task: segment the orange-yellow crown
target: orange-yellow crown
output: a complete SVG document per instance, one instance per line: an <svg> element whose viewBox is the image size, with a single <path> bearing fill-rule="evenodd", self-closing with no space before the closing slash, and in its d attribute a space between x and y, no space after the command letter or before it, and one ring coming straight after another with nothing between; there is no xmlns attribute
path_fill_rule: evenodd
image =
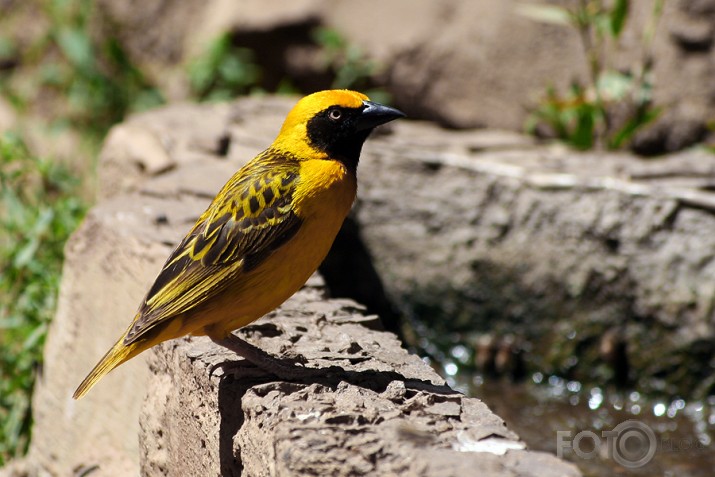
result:
<svg viewBox="0 0 715 477"><path fill-rule="evenodd" d="M331 106L338 106L352 108L357 108L363 105L363 101L370 100L367 96L359 92L348 90L325 90L308 95L304 97L295 105L286 118L281 129L280 135L291 134L291 130L297 128L303 132L306 124L315 115Z"/></svg>

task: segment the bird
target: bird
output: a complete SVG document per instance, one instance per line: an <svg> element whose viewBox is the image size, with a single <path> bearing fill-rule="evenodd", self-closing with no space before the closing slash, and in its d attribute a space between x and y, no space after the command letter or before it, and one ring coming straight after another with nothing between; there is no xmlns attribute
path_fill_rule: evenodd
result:
<svg viewBox="0 0 715 477"><path fill-rule="evenodd" d="M372 101L364 94L349 90L324 90L305 96L290 110L274 142L236 172L223 187L166 261L126 330L76 389L72 398L80 399L103 377L118 366L159 343L188 335L204 336L268 370L283 369L279 360L235 335L233 331L245 326L278 307L302 286L325 258L355 199L357 190L357 168L363 144L375 127L406 116L397 109Z"/></svg>

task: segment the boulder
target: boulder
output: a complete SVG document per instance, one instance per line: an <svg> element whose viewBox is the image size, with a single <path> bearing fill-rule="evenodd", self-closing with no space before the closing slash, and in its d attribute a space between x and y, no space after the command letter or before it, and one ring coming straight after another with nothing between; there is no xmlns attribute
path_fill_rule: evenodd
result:
<svg viewBox="0 0 715 477"><path fill-rule="evenodd" d="M33 475L69 475L86 471L101 464L101 471L95 474L110 476L135 474L138 467L138 416L146 391L147 368L144 355L128 362L118 371L109 375L82 401L74 401L71 396L76 386L125 329L170 250L168 244L176 243L186 225L180 221L199 213L204 204L196 205L199 201L161 200L119 195L115 199L104 201L92 209L81 226L68 241L57 312L49 330L44 352L44 370L38 378L33 398L33 427L31 444L28 458L34 470ZM174 227L156 219L160 214L172 218Z"/></svg>
<svg viewBox="0 0 715 477"><path fill-rule="evenodd" d="M382 317L388 330L400 331L396 316L417 318L441 342L452 331L460 331L469 346L477 347L482 335L513 336L528 353L526 368L599 383L614 380L669 394L704 396L711 392L712 371L706 364L715 354L712 344L712 249L715 201L711 182L715 172L715 157L706 151L695 149L653 160L627 154L579 153L557 145L539 144L529 137L500 130L460 131L439 129L427 123L401 121L377 133L366 145L359 170L360 188L354 211L323 268L331 293L356 298ZM136 116L120 127L144 129L159 137L179 166L154 176L149 194L188 194L210 199L223 178L272 140L293 99L276 98L244 99L231 105L175 106ZM151 168L135 168L134 173L103 174L101 189L109 190L124 180L126 192L141 190ZM110 141L103 152L103 171L119 170L122 156ZM606 350L614 346L625 356L614 356ZM353 273L340 273L347 266Z"/></svg>
<svg viewBox="0 0 715 477"><path fill-rule="evenodd" d="M578 153L559 146L527 146L528 139L492 132L450 132L405 122L396 124L392 138L369 144L370 158L361 164L361 192L355 215L362 236L387 292L407 316L416 317L433 332L432 339L454 345L443 337L454 331L462 332L462 339L478 347L469 337L490 334L515 336L530 353L530 369L599 384L615 380L647 391L703 397L712 393L715 376L709 363L715 356L712 325L713 314L715 227L715 195L712 191L715 155L696 149L650 161L626 154ZM607 351L612 345L624 350L623 357L614 357Z"/></svg>
<svg viewBox="0 0 715 477"><path fill-rule="evenodd" d="M518 12L526 2L518 0L450 0L436 3L428 0L366 1L358 3L348 1L304 0L288 4L273 0L235 2L218 0L200 3L152 0L137 6L102 0L100 10L134 61L174 100L186 98L190 90L184 71L186 64L204 52L211 41L227 33L235 45L255 50L255 61L263 70L260 86L274 91L285 79L308 92L330 86L330 75L326 75L324 58L311 32L318 26L336 29L369 60L381 66L374 79L393 95L395 104L414 118L430 119L450 127L462 128L483 127L522 130L530 113L550 86L564 92L574 80L584 80L588 74L588 63L575 28L535 21ZM653 126L638 133L633 146L646 155L678 150L701 140L708 134L707 123L713 116L713 51L712 32L715 28L712 1L665 2L663 15L654 23L651 2L630 2L630 11L620 43L608 42L603 53L607 66L618 71L630 71L649 57L653 68L653 100L665 109ZM652 23L657 27L651 43L643 42L643 33Z"/></svg>
<svg viewBox="0 0 715 477"><path fill-rule="evenodd" d="M240 334L275 356L285 352L303 357L305 366L325 370L321 377L287 381L274 379L203 338L164 343L150 356L148 394L141 415L141 474L155 476L238 475L255 476L334 475L462 476L480 468L480 476L580 476L576 468L550 455L526 450L524 444L478 399L468 398L444 385L444 381L417 357L404 350L394 335L365 327L378 318L360 314L360 306L347 300L327 300L314 278L313 283L295 295L277 311L242 329ZM230 367L225 374L220 366Z"/></svg>
<svg viewBox="0 0 715 477"><path fill-rule="evenodd" d="M76 475L110 476L143 473L147 475L235 475L289 475L315 468L343 475L401 472L411 475L456 475L478 465L489 475L580 475L576 469L552 456L529 451L481 401L455 393L419 358L406 352L393 334L380 331L379 318L361 313L361 306L351 301L325 299L317 281L266 318L242 332L270 353L304 355L308 366L326 368L326 376L310 381L285 382L239 364L238 372L211 373L212 366L236 357L199 338L169 342L117 368L80 401L70 399L75 386L123 331L170 250L201 213L217 190L240 164L271 141L293 99L252 99L224 106L176 105L135 116L113 131L102 153L101 188L106 191L68 242L58 309L47 339L43 369L33 398L34 422L31 450L25 461L10 467L7 475ZM379 147L363 155L368 162ZM376 138L376 147L388 138Z"/></svg>

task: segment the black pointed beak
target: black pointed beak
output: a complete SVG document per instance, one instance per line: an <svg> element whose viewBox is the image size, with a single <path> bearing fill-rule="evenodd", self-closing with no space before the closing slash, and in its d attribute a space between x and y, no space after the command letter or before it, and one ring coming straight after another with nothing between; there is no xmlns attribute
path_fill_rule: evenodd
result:
<svg viewBox="0 0 715 477"><path fill-rule="evenodd" d="M363 101L364 108L357 120L357 127L358 131L374 128L385 123L407 116L404 113L394 108L370 101Z"/></svg>

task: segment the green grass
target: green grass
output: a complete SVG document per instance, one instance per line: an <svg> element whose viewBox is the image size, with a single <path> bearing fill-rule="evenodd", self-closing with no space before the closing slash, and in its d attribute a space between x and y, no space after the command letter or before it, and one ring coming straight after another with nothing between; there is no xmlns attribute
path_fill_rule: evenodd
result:
<svg viewBox="0 0 715 477"><path fill-rule="evenodd" d="M129 113L148 109L163 103L163 97L159 91L132 62L117 39L112 24L104 19L92 0L36 0L37 12L48 26L19 47L11 38L4 36L0 27L0 59L17 66L0 71L0 93L13 104L20 114L38 112L52 127L64 127L74 129L91 142L95 154L109 128L122 120ZM100 26L103 31L101 35L91 33Z"/></svg>
<svg viewBox="0 0 715 477"><path fill-rule="evenodd" d="M598 0L571 0L562 6L533 3L520 5L518 12L537 21L565 26L577 32L583 49L588 70L588 77L582 81L574 81L565 93L549 87L528 119L526 126L527 131L533 133L541 132L559 138L577 149L620 149L628 146L636 133L659 117L663 109L654 106L652 101L653 79L653 55L651 46L657 24L662 14L664 0L655 0L649 20L640 33L640 48L643 56L625 71L615 68L613 58L618 43L630 17L631 2L627 0L616 0L609 2Z"/></svg>
<svg viewBox="0 0 715 477"><path fill-rule="evenodd" d="M254 54L250 49L234 46L229 35L225 34L220 36L210 44L206 50L189 64L187 72L192 94L197 99L201 101L226 101L241 95L248 94L257 88L261 74L260 67L254 62Z"/></svg>
<svg viewBox="0 0 715 477"><path fill-rule="evenodd" d="M163 95L125 52L111 23L91 0L29 0L36 9L39 24L46 25L45 30L31 30L31 41L20 42L6 35L13 15L0 16L0 63L10 66L0 70L0 94L12 105L19 116L42 122L48 131L68 131L78 133L82 147L71 160L74 168L83 171L81 175L73 174L53 158L38 158L26 146L21 133L0 135L0 467L11 458L23 455L29 443L32 422L31 398L36 378L42 367L42 351L48 326L54 314L66 240L79 223L89 205L86 198L94 196L88 185L93 183L96 156L108 129L128 115L163 103ZM235 44L229 35L222 35L189 64L186 73L193 99L201 101L230 100L237 96L261 92L261 70L252 51ZM314 42L322 51L323 66L334 78L332 87L364 90L371 85L370 77L377 73L377 67L333 30L316 29ZM287 77L278 92L298 93ZM377 101L387 101L386 95L380 89L367 92Z"/></svg>
<svg viewBox="0 0 715 477"><path fill-rule="evenodd" d="M82 174L74 174L54 158L40 158L30 152L22 138L23 132L0 135L0 467L10 458L24 455L29 442L32 422L31 398L36 378L42 367L42 350L49 323L54 315L63 259L63 247L68 237L77 226L89 205L86 198L93 196L87 185L93 183L96 156L102 141L111 126L123 120L128 113L147 109L163 102L162 95L132 63L114 34L111 23L105 22L91 0L38 0L32 3L39 24L47 25L42 31L35 30L21 43L3 33L14 29L0 29L0 60L11 67L0 70L0 94L13 106L20 117L29 117L48 131L71 130L79 135L82 146L71 160L73 167ZM12 26L12 10L0 21L3 26ZM102 35L92 34L99 24L104 30ZM22 131L22 121L17 130Z"/></svg>
<svg viewBox="0 0 715 477"><path fill-rule="evenodd" d="M366 94L374 101L382 103L389 103L391 99L389 94L384 89L373 87L373 78L380 74L381 66L368 58L366 54L358 47L349 43L340 32L332 28L318 27L313 30L312 34L313 40L320 48L323 67L327 71L331 72L333 77L331 88L336 89L352 89L360 91Z"/></svg>
<svg viewBox="0 0 715 477"><path fill-rule="evenodd" d="M36 375L41 368L43 347L48 325L55 311L57 294L60 279L64 245L69 235L78 225L86 209L77 194L80 183L68 170L57 163L32 156L19 138L7 133L0 137L0 466L9 458L24 454L29 441L31 420L30 401Z"/></svg>

